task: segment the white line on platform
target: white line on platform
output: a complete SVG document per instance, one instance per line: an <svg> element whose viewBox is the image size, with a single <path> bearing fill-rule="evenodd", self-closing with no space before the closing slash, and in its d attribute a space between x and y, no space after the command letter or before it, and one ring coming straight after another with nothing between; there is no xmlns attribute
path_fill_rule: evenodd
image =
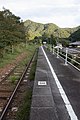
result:
<svg viewBox="0 0 80 120"><path fill-rule="evenodd" d="M65 93L65 92L62 87L57 77L56 73L55 73L51 64L42 46L41 47L41 48L43 52L49 66L51 71L56 83L62 98L64 102L68 112L69 116L70 116L71 120L78 120L78 119L69 101Z"/></svg>
<svg viewBox="0 0 80 120"><path fill-rule="evenodd" d="M38 85L47 85L46 81L38 81Z"/></svg>

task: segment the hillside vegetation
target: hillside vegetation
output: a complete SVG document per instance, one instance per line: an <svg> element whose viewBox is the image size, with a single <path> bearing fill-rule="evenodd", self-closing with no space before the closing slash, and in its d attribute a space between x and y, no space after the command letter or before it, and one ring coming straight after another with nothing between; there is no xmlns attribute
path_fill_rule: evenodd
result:
<svg viewBox="0 0 80 120"><path fill-rule="evenodd" d="M80 26L78 27L79 29L78 30L71 34L69 38L71 42L80 41Z"/></svg>
<svg viewBox="0 0 80 120"><path fill-rule="evenodd" d="M51 23L44 24L40 23L37 23L30 20L26 20L25 22L22 21L20 17L15 15L11 12L10 11L10 10L3 8L3 11L0 11L0 58L3 57L6 52L9 53L14 53L15 47L17 46L18 48L19 44L23 44L24 42L25 46L26 46L29 40L30 43L30 41L34 42L41 43L45 40L49 43L57 43L58 41L62 43L63 45L69 43L69 39L71 41L77 41L75 40L79 41L80 39L80 26L73 28L61 28L55 24Z"/></svg>
<svg viewBox="0 0 80 120"><path fill-rule="evenodd" d="M23 22L20 20L20 17L16 16L11 12L10 11L10 10L4 8L3 11L0 11L0 57L3 57L5 52L12 52L13 54L15 46L19 45L20 43L25 42L25 31Z"/></svg>
<svg viewBox="0 0 80 120"><path fill-rule="evenodd" d="M29 40L33 40L36 36L39 37L44 35L45 33L46 37L50 37L52 35L57 38L64 38L65 39L70 37L72 33L73 33L79 29L79 27L71 28L61 28L56 25L52 23L44 24L34 22L30 20L26 20L24 23L24 24L26 31L26 39Z"/></svg>

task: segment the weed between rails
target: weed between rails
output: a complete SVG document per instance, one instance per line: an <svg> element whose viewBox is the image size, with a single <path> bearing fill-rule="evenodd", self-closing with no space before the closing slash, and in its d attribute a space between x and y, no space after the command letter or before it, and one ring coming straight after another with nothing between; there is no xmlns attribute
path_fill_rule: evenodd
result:
<svg viewBox="0 0 80 120"><path fill-rule="evenodd" d="M29 86L28 84L27 89L23 99L23 101L20 107L18 113L17 111L17 115L16 120L29 120L30 114L31 103L32 99L33 85L33 81L35 76L36 66L37 62L38 50L37 50L36 54L31 66L30 73L28 78Z"/></svg>

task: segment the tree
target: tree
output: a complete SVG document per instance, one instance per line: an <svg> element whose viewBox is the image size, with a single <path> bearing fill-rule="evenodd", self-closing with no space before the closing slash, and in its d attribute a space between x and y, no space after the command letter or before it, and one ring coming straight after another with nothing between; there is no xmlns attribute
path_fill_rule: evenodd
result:
<svg viewBox="0 0 80 120"><path fill-rule="evenodd" d="M1 50L5 48L7 46L11 47L13 53L13 49L14 47L13 46L21 42L25 42L25 31L23 22L20 20L20 17L16 16L10 12L10 10L4 8L4 10L2 11L0 11L0 48Z"/></svg>
<svg viewBox="0 0 80 120"><path fill-rule="evenodd" d="M51 39L51 43L52 45L56 45L56 39L53 34L51 34L51 38L49 39Z"/></svg>

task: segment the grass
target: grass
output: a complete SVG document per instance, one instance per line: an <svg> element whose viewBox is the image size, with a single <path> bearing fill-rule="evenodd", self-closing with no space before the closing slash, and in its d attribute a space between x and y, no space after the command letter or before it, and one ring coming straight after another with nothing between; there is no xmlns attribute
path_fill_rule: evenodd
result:
<svg viewBox="0 0 80 120"><path fill-rule="evenodd" d="M30 80L34 80L35 73L36 69L37 59L38 55L38 51L37 51L33 62L31 68L29 76L29 80L32 81Z"/></svg>
<svg viewBox="0 0 80 120"><path fill-rule="evenodd" d="M9 79L11 83L15 84L16 82L16 80L17 82L20 77L21 76L17 76L13 75L15 76L11 76L7 79Z"/></svg>
<svg viewBox="0 0 80 120"><path fill-rule="evenodd" d="M22 99L23 103L21 105L17 114L17 116L16 120L29 120L30 114L31 103L32 99L32 95L33 87L32 86L28 86L27 91L25 94L23 101ZM37 51L32 64L31 67L29 77L30 82L32 82L32 84L35 76L36 67L37 61L38 51Z"/></svg>
<svg viewBox="0 0 80 120"><path fill-rule="evenodd" d="M29 77L30 81L28 81L32 84L29 86L27 86L27 91L24 93L25 95L23 99L21 104L20 105L19 111L17 112L17 116L16 120L29 120L30 111L31 103L32 95L33 85L33 81L31 80L34 80L35 74L36 65L37 59L37 53L35 57L35 58L31 67L31 69ZM20 45L21 49L19 48L14 48L16 49L14 53L13 54L9 53L6 53L4 57L2 58L0 58L0 68L5 66L6 64L10 63L20 54L25 51L27 55L27 57L19 63L18 67L21 69L24 68L23 66L27 65L31 58L32 58L34 51L35 53L36 48L37 48L39 47L33 44L29 45L27 44L26 48L24 44L22 47ZM14 84L15 84L17 80L18 80L20 76L11 75L9 78L10 81ZM15 71L14 69L13 73Z"/></svg>
<svg viewBox="0 0 80 120"><path fill-rule="evenodd" d="M6 55L2 58L0 58L0 68L1 68L8 64L16 58L19 54L15 53L17 54L12 54L8 53L10 54L4 54Z"/></svg>
<svg viewBox="0 0 80 120"><path fill-rule="evenodd" d="M32 96L32 90L33 89L29 88L26 93L24 97L22 105L21 105L17 114L17 116L16 120L29 120L30 109Z"/></svg>
<svg viewBox="0 0 80 120"><path fill-rule="evenodd" d="M14 59L15 61L15 58L21 54L21 53L26 52L26 53L28 56L27 60L29 58L30 60L29 55L31 56L37 47L36 45L32 44L31 45L27 44L25 48L25 45L24 44L20 44L17 48L15 45L15 48L14 53L10 53L9 51L9 53L7 52L5 53L3 58L0 58L0 68L2 68L13 61Z"/></svg>
<svg viewBox="0 0 80 120"><path fill-rule="evenodd" d="M37 47L31 46L28 45L27 48L27 57L24 58L19 64L13 72L8 78L11 83L15 84L18 79L19 81L20 75L15 76L17 75L14 75L14 74L17 70L18 67L20 71L21 69L21 71L25 69L26 66L32 57L34 52L36 48ZM32 73L31 76L32 78Z"/></svg>

